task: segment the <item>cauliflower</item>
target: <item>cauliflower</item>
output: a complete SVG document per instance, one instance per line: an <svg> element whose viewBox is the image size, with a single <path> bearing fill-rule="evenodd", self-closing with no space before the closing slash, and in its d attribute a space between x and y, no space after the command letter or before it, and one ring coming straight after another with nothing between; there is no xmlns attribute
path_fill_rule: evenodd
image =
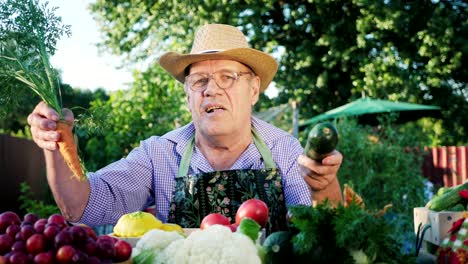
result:
<svg viewBox="0 0 468 264"><path fill-rule="evenodd" d="M257 252L257 247L249 237L239 233L233 233L229 227L218 225L213 225L206 229L193 232L185 239L176 240L173 242L155 258L154 263L163 264L195 264L199 263L208 264L220 263L227 264L260 264L261 260Z"/></svg>
<svg viewBox="0 0 468 264"><path fill-rule="evenodd" d="M143 250L147 249L151 249L157 252L164 250L168 245L175 241L184 239L184 236L177 232L171 232L165 231L158 229L152 229L144 234L139 240L136 244L135 248L137 252L141 252Z"/></svg>

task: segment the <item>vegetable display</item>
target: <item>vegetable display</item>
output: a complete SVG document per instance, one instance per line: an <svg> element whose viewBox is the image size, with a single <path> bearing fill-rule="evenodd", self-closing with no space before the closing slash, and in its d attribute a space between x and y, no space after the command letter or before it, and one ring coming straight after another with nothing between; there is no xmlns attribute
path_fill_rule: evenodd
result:
<svg viewBox="0 0 468 264"><path fill-rule="evenodd" d="M0 231L0 263L112 263L123 262L129 260L132 253L132 248L130 244L125 241L105 235L98 236L91 227L80 225L69 225L63 216L58 214L53 214L46 218L40 218L33 213L26 214L22 219L14 212L8 211L0 214L0 226L3 228Z"/></svg>
<svg viewBox="0 0 468 264"><path fill-rule="evenodd" d="M221 221L191 233L188 236L173 232L165 232L161 230L152 230L143 235L134 249L133 263L138 264L161 263L159 264L186 263L263 263L267 264L288 263L415 263L415 256L402 251L402 242L396 240L395 231L400 226L387 215L387 211L392 205L387 205L381 210L373 211L366 208L363 199L346 184L344 194L346 202L337 206L331 206L329 202L325 201L315 206L298 205L289 207L291 216L288 230L277 231L270 234L266 237L262 237L261 226L256 220L244 216L235 232L231 231L230 226L225 219L216 215L207 215L208 219L215 217ZM257 208L251 205L245 208Z"/></svg>
<svg viewBox="0 0 468 264"><path fill-rule="evenodd" d="M290 263L415 263L415 257L402 251L404 241L398 241L394 235L399 226L397 221L387 216L387 210L392 206L388 205L381 210L375 212L365 208L364 203L359 196L348 186L349 190L343 194L346 201L350 201L346 204L339 204L333 207L327 200L314 207L306 206L293 206L289 208L291 215L291 240L293 253L290 259ZM350 194L354 197L346 197Z"/></svg>
<svg viewBox="0 0 468 264"><path fill-rule="evenodd" d="M204 263L258 264L262 263L256 244L247 236L238 232L232 232L228 226L220 225L212 225L203 230L195 231L185 238L174 232L166 232L159 230L153 230L145 234L138 242L135 248L135 255L132 259L133 264L181 264ZM258 234L258 228L256 233Z"/></svg>
<svg viewBox="0 0 468 264"><path fill-rule="evenodd" d="M448 188L446 187L441 188L433 198L426 204L426 208L435 211L441 211L445 210L452 211L464 211L466 207L467 200L462 197L467 194L464 191L468 190L468 182Z"/></svg>
<svg viewBox="0 0 468 264"><path fill-rule="evenodd" d="M320 161L331 153L336 147L338 143L338 132L336 128L331 122L325 122L316 124L311 130L308 135L307 141L305 149L305 154L310 158L315 160Z"/></svg>

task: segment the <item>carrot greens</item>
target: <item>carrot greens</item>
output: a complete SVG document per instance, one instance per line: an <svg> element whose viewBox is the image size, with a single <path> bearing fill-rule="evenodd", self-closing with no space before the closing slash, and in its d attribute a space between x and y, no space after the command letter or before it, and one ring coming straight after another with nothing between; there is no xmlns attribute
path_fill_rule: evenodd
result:
<svg viewBox="0 0 468 264"><path fill-rule="evenodd" d="M6 16L1 16L2 20L6 19L5 33L0 34L0 75L3 79L19 81L17 88L27 87L39 96L45 103L59 114L59 120L56 131L60 134L60 138L57 142L58 148L71 172L70 176L80 180L86 179L84 165L79 158L77 147L73 133L73 126L64 120L62 106L59 73L50 65L49 54L54 51L57 38L63 33L69 34L69 29L61 26L60 19L47 9L47 3L41 6L37 0L22 1L18 0L5 0L0 7ZM12 98L17 94L2 88L3 93Z"/></svg>
<svg viewBox="0 0 468 264"><path fill-rule="evenodd" d="M26 86L36 94L45 102L59 113L63 119L59 73L51 66L49 58L55 53L57 40L63 35L71 35L70 26L62 25L61 18L54 14L55 8L50 9L47 2L41 5L38 0L5 0L0 3L0 45L0 94L3 105L3 111L7 111L19 100L18 95L23 95L22 90Z"/></svg>

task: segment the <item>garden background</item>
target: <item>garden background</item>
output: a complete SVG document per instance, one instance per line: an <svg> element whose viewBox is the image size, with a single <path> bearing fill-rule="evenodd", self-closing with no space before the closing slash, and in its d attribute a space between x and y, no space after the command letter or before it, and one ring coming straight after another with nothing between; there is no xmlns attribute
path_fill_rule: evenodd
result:
<svg viewBox="0 0 468 264"><path fill-rule="evenodd" d="M364 199L368 208L382 208L385 204L392 203L395 218L402 223L401 237L412 236L412 208L424 205L427 199L428 183L421 170L424 147L468 145L468 100L467 71L468 31L467 4L463 1L375 1L353 0L331 1L325 0L293 1L110 1L98 0L89 7L100 28L103 37L100 45L102 52L120 56L122 65L144 61L150 62L145 70L133 72L134 81L128 87L109 93L102 89L84 90L61 83L63 106L74 107L78 125L75 131L78 139L81 155L88 170L93 171L124 156L142 140L153 135L161 135L190 121L190 115L186 108L183 88L157 64L157 58L165 51L189 52L195 29L206 23L224 23L236 26L247 35L252 47L273 54L281 65L273 83L279 94L272 99L263 94L254 109L257 114L282 105L297 104L299 122L364 96L374 98L438 106L442 109L440 118L424 118L417 121L400 124L394 115L382 116L380 125L371 127L360 124L354 118L335 120L341 137L338 147L345 157L339 173L340 182L350 184ZM48 52L54 54L56 41L69 32L59 19L53 19L53 9L46 7L50 12L27 13L32 4L43 6L41 1L4 0L0 5L0 42L5 43L14 38L26 55L28 48L28 35L40 27L47 33ZM0 133L15 137L30 138L26 118L40 99L15 79L0 74ZM25 184L19 193L21 210L47 213L56 208L47 186L28 188ZM288 107L268 121L292 133L294 112ZM37 170L37 179L45 180L44 170ZM307 130L298 133L299 141L304 142ZM35 15L35 20L19 19L22 15ZM87 122L90 114L95 122ZM0 154L8 157L11 152ZM8 176L21 178L25 175Z"/></svg>

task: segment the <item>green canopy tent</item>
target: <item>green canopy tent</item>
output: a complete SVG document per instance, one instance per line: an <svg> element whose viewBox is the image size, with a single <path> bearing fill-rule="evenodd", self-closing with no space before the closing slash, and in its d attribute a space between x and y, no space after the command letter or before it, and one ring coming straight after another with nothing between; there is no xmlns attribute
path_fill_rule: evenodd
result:
<svg viewBox="0 0 468 264"><path fill-rule="evenodd" d="M339 118L342 117L347 117L356 116L359 123L364 124L374 125L378 123L377 117L381 114L388 113L397 112L398 114L397 122L401 123L416 120L422 117L440 117L440 107L436 106L399 102L395 102L386 100L374 99L366 97L367 98L362 98L323 113L305 121L299 125L300 129L321 121Z"/></svg>

